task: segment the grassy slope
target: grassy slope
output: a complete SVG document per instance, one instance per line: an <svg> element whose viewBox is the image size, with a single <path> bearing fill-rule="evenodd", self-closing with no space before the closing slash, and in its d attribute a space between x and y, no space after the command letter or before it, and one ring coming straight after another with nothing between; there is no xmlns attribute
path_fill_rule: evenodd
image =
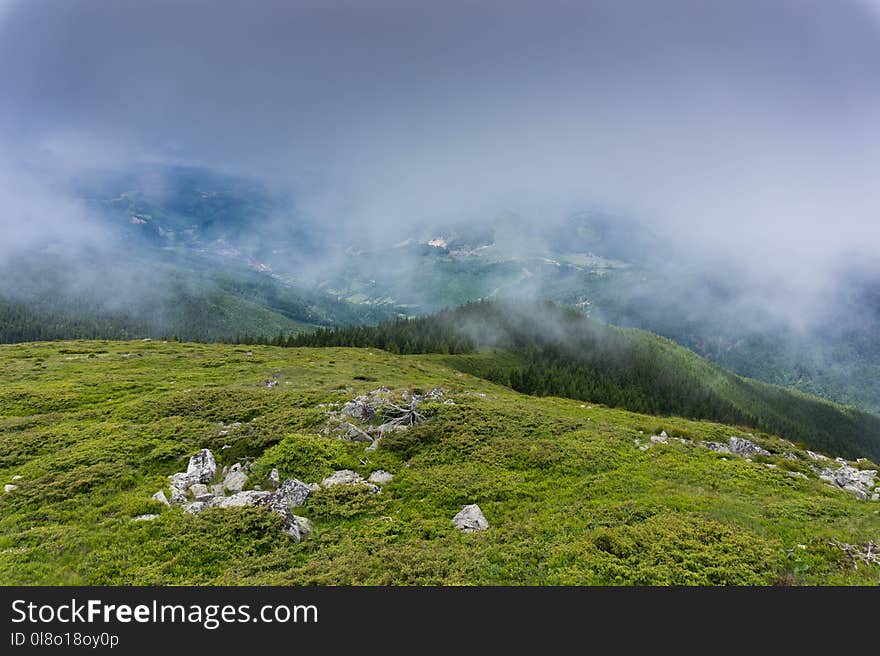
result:
<svg viewBox="0 0 880 656"><path fill-rule="evenodd" d="M440 360L459 370L536 395L588 400L649 414L670 414L731 424L746 425L805 443L812 449L831 452L850 458L867 457L880 461L880 417L788 389L737 376L668 339L639 329L613 327L551 303L499 301L475 303L413 320L384 322L374 327L359 326L300 335L291 342L299 346L372 346L402 353L456 353Z"/></svg>
<svg viewBox="0 0 880 656"><path fill-rule="evenodd" d="M0 346L0 476L4 483L21 474L18 490L0 497L0 584L182 584L444 583L449 584L769 584L779 582L877 584L880 567L853 567L826 543L831 538L860 543L880 537L880 504L858 501L817 481L785 476L781 468L807 468L775 457L780 469L675 443L639 451L632 440L664 427L670 434L718 440L740 431L716 424L641 415L563 399L527 397L446 367L439 356L396 356L368 349L290 349L142 342L72 342ZM159 506L148 499L199 447L210 447L226 465L242 455L258 456L281 440L292 446L308 441L320 458L307 464L312 475L335 468L392 471L396 479L377 497L319 494L301 513L315 521L316 533L300 545L278 534L276 517L254 509L208 511L196 517ZM384 383L393 388L443 386L457 404L432 406L430 421L386 441L376 453L328 438L293 438L317 433L325 420L318 403L346 399ZM478 501L492 525L484 534L460 535L449 521L461 505ZM149 511L162 513L155 522L131 523L129 518ZM219 421L244 423L226 435L219 435ZM758 435L766 447L784 448L779 439ZM261 383L278 373L282 384L269 390ZM262 454L261 468L277 464Z"/></svg>
<svg viewBox="0 0 880 656"><path fill-rule="evenodd" d="M739 416L751 418L746 422L749 426L762 427L802 441L810 448L852 458L880 456L880 420L877 416L794 390L742 377L724 370L669 340L634 329L615 329L629 335L634 345L646 345L650 349L652 366L683 388L688 386L703 390ZM530 362L528 358L516 353L494 349L485 349L472 354L441 356L438 361L475 376L491 379L496 373L528 368Z"/></svg>

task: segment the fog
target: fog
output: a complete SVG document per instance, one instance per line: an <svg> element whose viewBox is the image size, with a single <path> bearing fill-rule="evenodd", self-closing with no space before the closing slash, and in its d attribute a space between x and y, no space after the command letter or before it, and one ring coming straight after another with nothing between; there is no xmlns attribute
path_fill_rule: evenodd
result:
<svg viewBox="0 0 880 656"><path fill-rule="evenodd" d="M310 220L365 245L387 243L401 226L423 223L470 224L514 215L532 240L546 226L588 206L636 218L673 245L669 262L737 283L741 300L796 322L839 294L838 283L858 270L866 279L876 275L880 224L880 10L875 2L748 1L744 2L424 2L182 2L0 1L0 259L53 243L69 249L106 247L88 214L63 182L92 169L124 169L148 162L199 165L257 178L279 192L296 190L297 212L278 214L258 238L269 242L286 221Z"/></svg>

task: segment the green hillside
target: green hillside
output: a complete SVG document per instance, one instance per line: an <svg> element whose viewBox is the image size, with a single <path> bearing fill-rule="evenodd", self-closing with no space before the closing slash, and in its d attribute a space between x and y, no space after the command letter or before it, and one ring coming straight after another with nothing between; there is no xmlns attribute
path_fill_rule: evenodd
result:
<svg viewBox="0 0 880 656"><path fill-rule="evenodd" d="M127 309L113 309L89 299L66 300L62 305L55 299L39 302L22 302L15 299L0 298L0 343L14 343L26 341L109 338L116 339L174 337L184 339L214 340L252 333L274 335L312 329L317 326L295 320L219 289L190 292L180 289L155 304L133 312Z"/></svg>
<svg viewBox="0 0 880 656"><path fill-rule="evenodd" d="M880 583L880 566L858 561L859 550L880 535L880 502L862 500L817 478L816 468L836 464L814 460L800 445L756 431L752 439L770 453L747 458L706 449L706 441L723 442L750 429L670 417L645 415L574 400L524 395L447 366L442 355L397 355L373 349L209 345L184 343L82 341L1 346L0 358L0 479L15 488L0 496L0 584L870 584ZM361 484L316 489L296 512L314 524L310 536L298 543L280 531L282 518L265 508L213 508L193 515L150 499L159 488L169 492L167 476L186 469L188 458L204 447L212 451L219 467L253 463L246 489L265 485L268 471L314 483L336 470L351 469L365 476L380 469L393 475L377 495ZM442 389L418 408L422 422L384 435L375 450L335 437L329 415L357 396L385 385L398 404L410 394ZM464 535L450 521L466 503L480 505L489 529ZM876 467L859 461L856 470Z"/></svg>
<svg viewBox="0 0 880 656"><path fill-rule="evenodd" d="M864 456L880 459L880 417L780 387L736 376L672 341L638 329L617 328L590 319L573 310L548 303L502 301L474 303L423 318L388 322L375 327L353 326L294 336L287 343L297 346L371 346L401 353L441 353L445 364L530 394L588 400L651 414L670 414L748 426L800 441L816 449L829 451L853 458Z"/></svg>

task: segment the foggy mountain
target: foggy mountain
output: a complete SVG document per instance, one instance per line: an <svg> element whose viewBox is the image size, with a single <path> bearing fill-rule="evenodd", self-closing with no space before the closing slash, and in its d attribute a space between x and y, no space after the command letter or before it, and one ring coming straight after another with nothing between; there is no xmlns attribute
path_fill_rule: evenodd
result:
<svg viewBox="0 0 880 656"><path fill-rule="evenodd" d="M0 479L0 585L289 586L534 585L874 585L880 557L880 0L449 0L441 2L402 0L0 0ZM41 616L34 632L20 627L10 635L57 645L66 632ZM219 619L215 592L190 610ZM187 616L202 645L214 626ZM537 606L549 623L572 614ZM265 643L272 622L248 624Z"/></svg>
<svg viewBox="0 0 880 656"><path fill-rule="evenodd" d="M530 296L555 299L610 323L643 327L673 339L737 372L877 410L880 406L877 384L878 175L880 15L874 3L722 3L518 3L516 7L458 1L436 9L383 1L372 5L258 2L246 7L212 3L30 3L6 0L0 14L0 224L4 236L0 248L7 340L29 337L35 324L43 337L61 337L72 320L80 334L163 335L218 339L419 314L479 298ZM66 317L50 326L56 308Z"/></svg>

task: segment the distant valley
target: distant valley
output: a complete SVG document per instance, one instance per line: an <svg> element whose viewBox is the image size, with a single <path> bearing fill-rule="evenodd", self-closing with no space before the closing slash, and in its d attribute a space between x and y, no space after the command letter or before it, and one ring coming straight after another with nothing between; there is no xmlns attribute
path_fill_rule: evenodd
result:
<svg viewBox="0 0 880 656"><path fill-rule="evenodd" d="M873 411L880 411L880 295L874 281L852 278L848 299L830 299L827 314L805 328L794 328L745 302L734 278L710 277L671 242L633 219L590 210L570 215L566 220L527 231L521 217L504 215L475 222L462 221L438 225L416 218L388 238L325 229L321 221L298 207L295 193L274 193L261 183L195 168L152 166L123 174L91 174L76 183L77 192L90 213L100 218L110 245L87 259L47 251L0 266L8 283L0 298L0 342L87 337L174 337L209 341L269 338L322 326L369 324L396 316L415 316L485 298L547 298L576 308L584 314L617 325L639 327L670 338L734 372Z"/></svg>

